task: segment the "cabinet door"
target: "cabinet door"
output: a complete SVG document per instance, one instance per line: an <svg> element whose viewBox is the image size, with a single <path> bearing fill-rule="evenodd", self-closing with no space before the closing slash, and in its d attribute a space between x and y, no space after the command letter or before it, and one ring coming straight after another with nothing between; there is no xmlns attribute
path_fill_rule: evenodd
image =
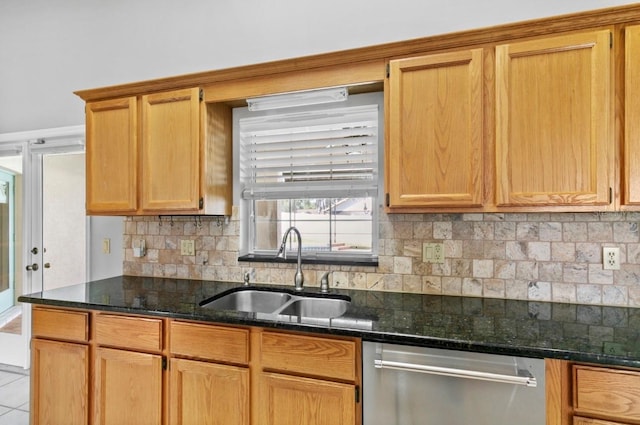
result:
<svg viewBox="0 0 640 425"><path fill-rule="evenodd" d="M88 424L89 411L88 402L88 390L89 372L88 347L84 345L44 340L34 339L32 343L31 387L31 421L32 425L47 424L62 424L75 425Z"/></svg>
<svg viewBox="0 0 640 425"><path fill-rule="evenodd" d="M354 424L356 416L355 389L354 385L284 375L272 373L262 373L261 378L259 404L254 412L259 418L258 423L265 425L333 425L338 424L345 425Z"/></svg>
<svg viewBox="0 0 640 425"><path fill-rule="evenodd" d="M611 204L610 189L613 185L614 145L612 127L612 93L610 30L598 31L496 46L496 144L497 204L511 206L590 206Z"/></svg>
<svg viewBox="0 0 640 425"><path fill-rule="evenodd" d="M625 186L623 204L640 206L640 26L626 27L625 50L625 136L624 167Z"/></svg>
<svg viewBox="0 0 640 425"><path fill-rule="evenodd" d="M141 198L143 211L198 211L200 202L200 106L199 89L195 88L142 96L142 179Z"/></svg>
<svg viewBox="0 0 640 425"><path fill-rule="evenodd" d="M455 206L466 207L481 206L483 198L483 104L482 88L483 76L483 49L465 51L390 61L390 67L387 123L389 136L386 151L386 170L389 207L432 207Z"/></svg>
<svg viewBox="0 0 640 425"><path fill-rule="evenodd" d="M120 425L125 424L154 425L162 423L162 356L156 355L118 350L99 347L95 353L94 390L93 423L97 425Z"/></svg>
<svg viewBox="0 0 640 425"><path fill-rule="evenodd" d="M137 208L137 120L136 97L86 103L86 208L88 214L106 214L129 213L135 212Z"/></svg>
<svg viewBox="0 0 640 425"><path fill-rule="evenodd" d="M206 425L248 425L250 416L249 395L249 371L245 368L195 361L179 359L172 359L170 370L171 379L170 386L170 425L187 425L191 424Z"/></svg>
<svg viewBox="0 0 640 425"><path fill-rule="evenodd" d="M583 365L574 365L573 370L573 407L575 412L584 416L602 416L616 419L622 422L640 423L640 372L633 370L616 369Z"/></svg>

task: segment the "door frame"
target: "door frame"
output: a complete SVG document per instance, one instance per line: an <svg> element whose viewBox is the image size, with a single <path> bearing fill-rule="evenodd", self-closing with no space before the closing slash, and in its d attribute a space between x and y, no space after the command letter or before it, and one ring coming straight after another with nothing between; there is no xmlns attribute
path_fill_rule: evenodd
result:
<svg viewBox="0 0 640 425"><path fill-rule="evenodd" d="M4 304L9 299L11 303L10 309L14 305L16 280L15 277L15 251L16 247L15 222L15 198L14 194L15 186L15 175L4 169L0 168L0 183L7 181L8 185L6 196L7 196L7 204L9 205L8 218L8 226L10 234L8 236L8 243L7 245L9 258L8 271L9 288L1 292L2 301L0 304L0 312L5 311Z"/></svg>

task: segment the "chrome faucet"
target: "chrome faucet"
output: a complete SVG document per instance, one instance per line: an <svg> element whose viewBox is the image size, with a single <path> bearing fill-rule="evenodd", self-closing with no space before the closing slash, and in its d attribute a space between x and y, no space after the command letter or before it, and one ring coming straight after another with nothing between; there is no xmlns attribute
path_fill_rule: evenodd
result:
<svg viewBox="0 0 640 425"><path fill-rule="evenodd" d="M286 245L287 239L291 231L293 231L296 233L298 246L297 247L297 267L294 280L295 286L295 291L302 291L303 289L304 277L302 272L301 263L301 250L302 246L301 235L297 228L292 226L285 232L283 237L282 242L276 257L278 257L286 259Z"/></svg>

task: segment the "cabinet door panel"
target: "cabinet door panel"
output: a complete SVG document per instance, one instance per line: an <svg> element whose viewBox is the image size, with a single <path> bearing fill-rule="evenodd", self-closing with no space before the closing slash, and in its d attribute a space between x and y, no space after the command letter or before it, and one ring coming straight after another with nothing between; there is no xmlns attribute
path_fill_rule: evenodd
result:
<svg viewBox="0 0 640 425"><path fill-rule="evenodd" d="M640 26L626 27L625 50L625 140L624 165L625 187L623 204L640 206Z"/></svg>
<svg viewBox="0 0 640 425"><path fill-rule="evenodd" d="M135 96L129 98L86 103L86 201L88 214L103 213L128 213L135 212L137 208L137 109Z"/></svg>
<svg viewBox="0 0 640 425"><path fill-rule="evenodd" d="M32 335L41 337L84 342L88 341L88 327L89 317L87 312L71 311L34 307L32 315Z"/></svg>
<svg viewBox="0 0 640 425"><path fill-rule="evenodd" d="M127 424L152 425L161 424L162 412L162 356L98 347L95 352L94 389L94 425L118 425Z"/></svg>
<svg viewBox="0 0 640 425"><path fill-rule="evenodd" d="M149 351L159 352L162 348L162 334L163 324L162 320L153 318L133 317L129 317L121 315L101 314L95 314L94 340L100 345L132 349L132 350Z"/></svg>
<svg viewBox="0 0 640 425"><path fill-rule="evenodd" d="M336 379L354 382L356 378L356 371L357 345L354 341L304 335L295 335L284 333L267 331L262 333L260 349L262 366L266 369L309 375L331 379Z"/></svg>
<svg viewBox="0 0 640 425"><path fill-rule="evenodd" d="M597 416L604 416L637 423L640 419L640 373L636 371L612 369L577 365L574 368L574 396L573 405L576 412Z"/></svg>
<svg viewBox="0 0 640 425"><path fill-rule="evenodd" d="M391 61L390 66L388 114L387 175L389 198L389 207L402 207L481 206L483 193L483 98L482 93L483 71L483 49L472 50Z"/></svg>
<svg viewBox="0 0 640 425"><path fill-rule="evenodd" d="M174 210L179 211L189 210L194 211L199 210L200 185L200 112L199 89L196 88L142 96L142 116L143 128L142 151L142 209L146 211Z"/></svg>
<svg viewBox="0 0 640 425"><path fill-rule="evenodd" d="M170 406L170 425L187 425L191 424L206 425L225 425L229 424L242 425L249 425L249 370L244 368L196 361L178 359L171 359Z"/></svg>
<svg viewBox="0 0 640 425"><path fill-rule="evenodd" d="M249 330L230 327L199 324L172 321L170 325L171 337L169 342L171 354L222 362L237 364L249 364Z"/></svg>
<svg viewBox="0 0 640 425"><path fill-rule="evenodd" d="M89 350L85 345L34 339L32 344L31 389L31 417L33 425L46 424L60 424L77 425L88 424L89 412L88 402Z"/></svg>
<svg viewBox="0 0 640 425"><path fill-rule="evenodd" d="M261 394L256 414L260 417L258 423L266 425L347 425L355 423L355 386L351 385L320 380L296 377L264 372L261 376L260 390Z"/></svg>
<svg viewBox="0 0 640 425"><path fill-rule="evenodd" d="M614 145L611 121L612 110L611 95L611 52L609 31L594 32L500 45L496 49L496 138L497 204L513 206L534 205L606 205L610 203L609 190L612 186Z"/></svg>

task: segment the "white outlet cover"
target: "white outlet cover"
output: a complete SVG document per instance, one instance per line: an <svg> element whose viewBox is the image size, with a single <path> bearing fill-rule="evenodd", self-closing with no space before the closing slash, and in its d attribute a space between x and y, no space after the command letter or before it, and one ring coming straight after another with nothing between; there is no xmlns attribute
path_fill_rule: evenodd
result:
<svg viewBox="0 0 640 425"><path fill-rule="evenodd" d="M603 247L603 270L620 270L620 249L617 247Z"/></svg>

